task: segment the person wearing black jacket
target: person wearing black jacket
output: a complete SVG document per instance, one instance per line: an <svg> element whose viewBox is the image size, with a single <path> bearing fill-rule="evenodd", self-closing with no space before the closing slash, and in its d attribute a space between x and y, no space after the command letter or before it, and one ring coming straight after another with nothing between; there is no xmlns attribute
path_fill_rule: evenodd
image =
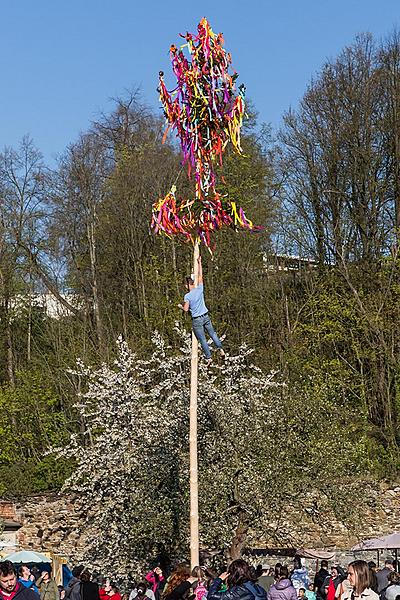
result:
<svg viewBox="0 0 400 600"><path fill-rule="evenodd" d="M370 587L374 592L378 593L378 582L376 574L377 570L377 566L375 562L373 561L369 561L368 564L370 580Z"/></svg>
<svg viewBox="0 0 400 600"><path fill-rule="evenodd" d="M255 582L255 578L248 564L243 559L239 559L232 562L229 567L227 572L223 573L214 580L209 589L207 596L207 600L267 600L267 595L264 589ZM221 589L226 581L227 589L224 591Z"/></svg>
<svg viewBox="0 0 400 600"><path fill-rule="evenodd" d="M321 567L315 576L314 581L314 587L316 594L317 600L325 600L326 595L324 587L324 583L326 579L330 575L328 569L328 562L325 560L321 560Z"/></svg>
<svg viewBox="0 0 400 600"><path fill-rule="evenodd" d="M72 570L72 577L68 583L67 587L65 589L65 599L70 600L81 600L81 581L80 579L81 575L85 569L84 565L77 565Z"/></svg>
<svg viewBox="0 0 400 600"><path fill-rule="evenodd" d="M81 600L100 600L99 587L97 583L91 581L91 574L86 568L81 574L80 578L81 586Z"/></svg>
<svg viewBox="0 0 400 600"><path fill-rule="evenodd" d="M0 562L0 600L39 600L39 595L35 592L17 581L16 571L12 562L8 560Z"/></svg>
<svg viewBox="0 0 400 600"><path fill-rule="evenodd" d="M162 600L186 600L189 594L189 591L199 578L190 576L189 569L184 565L180 565L170 576L164 589L162 596Z"/></svg>

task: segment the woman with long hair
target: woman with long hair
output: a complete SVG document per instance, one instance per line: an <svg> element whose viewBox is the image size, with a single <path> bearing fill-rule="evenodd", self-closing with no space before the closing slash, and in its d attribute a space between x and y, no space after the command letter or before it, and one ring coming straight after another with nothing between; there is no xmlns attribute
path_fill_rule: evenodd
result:
<svg viewBox="0 0 400 600"><path fill-rule="evenodd" d="M370 576L368 564L365 560L356 560L348 564L347 576L350 586L350 588L347 593L342 596L342 600L379 600L379 595L370 588Z"/></svg>
<svg viewBox="0 0 400 600"><path fill-rule="evenodd" d="M189 568L184 564L177 567L171 574L162 593L162 600L186 600L189 594L189 591L198 580L196 576L191 576Z"/></svg>
<svg viewBox="0 0 400 600"><path fill-rule="evenodd" d="M205 600L208 594L208 591L211 580L211 577L208 571L205 567L197 566L192 569L191 576L196 577L197 581L194 587L194 593L193 600Z"/></svg>
<svg viewBox="0 0 400 600"><path fill-rule="evenodd" d="M162 569L158 564L153 570L146 574L145 579L149 584L154 595L156 600L159 600L165 584L165 578Z"/></svg>
<svg viewBox="0 0 400 600"><path fill-rule="evenodd" d="M266 600L266 593L264 589L256 583L255 571L251 569L247 562L241 559L232 562L227 571L218 576L211 585L208 592L207 600ZM223 589L225 583L226 590Z"/></svg>

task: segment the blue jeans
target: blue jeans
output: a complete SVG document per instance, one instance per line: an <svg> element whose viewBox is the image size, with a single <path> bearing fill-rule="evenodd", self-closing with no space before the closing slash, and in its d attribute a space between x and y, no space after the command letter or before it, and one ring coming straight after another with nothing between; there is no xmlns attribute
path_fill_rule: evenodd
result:
<svg viewBox="0 0 400 600"><path fill-rule="evenodd" d="M208 345L206 337L206 331L212 339L214 343L217 348L222 348L222 344L215 331L212 325L210 317L207 312L207 314L197 317L192 317L192 325L193 331L197 339L201 345L203 351L206 358L209 359L211 356L211 351Z"/></svg>

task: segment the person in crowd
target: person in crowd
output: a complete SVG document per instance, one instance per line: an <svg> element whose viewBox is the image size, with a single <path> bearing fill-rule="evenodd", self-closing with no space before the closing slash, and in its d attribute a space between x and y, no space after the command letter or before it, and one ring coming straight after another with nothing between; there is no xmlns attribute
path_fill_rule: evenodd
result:
<svg viewBox="0 0 400 600"><path fill-rule="evenodd" d="M23 565L19 567L18 572L19 577L18 578L18 582L30 589L31 589L38 594L39 592L35 580L35 576L31 573L30 569L27 565Z"/></svg>
<svg viewBox="0 0 400 600"><path fill-rule="evenodd" d="M396 600L397 597L400 597L400 574L394 571L389 575L389 584L385 591L385 600Z"/></svg>
<svg viewBox="0 0 400 600"><path fill-rule="evenodd" d="M186 564L181 564L172 572L164 588L162 595L162 600L185 600L189 596L189 592L197 581L197 577L191 576L189 568Z"/></svg>
<svg viewBox="0 0 400 600"><path fill-rule="evenodd" d="M338 586L335 593L335 600L341 600L348 597L351 595L352 589L352 587L349 581L347 573L343 573L341 577L341 581Z"/></svg>
<svg viewBox="0 0 400 600"><path fill-rule="evenodd" d="M33 564L32 565L30 568L31 573L34 577L36 582L40 575L40 572L38 566L39 565Z"/></svg>
<svg viewBox="0 0 400 600"><path fill-rule="evenodd" d="M279 569L278 574L278 579L275 584L272 585L268 593L268 600L297 600L297 592L289 578L289 574L288 569L286 565L282 565Z"/></svg>
<svg viewBox="0 0 400 600"><path fill-rule="evenodd" d="M219 575L210 586L206 600L266 600L267 595L264 589L256 583L255 572L245 560L241 559L237 559L230 564L228 570Z"/></svg>
<svg viewBox="0 0 400 600"><path fill-rule="evenodd" d="M65 600L81 600L81 580L80 582L81 575L85 569L84 565L77 565L72 570L72 577L68 583L65 592Z"/></svg>
<svg viewBox="0 0 400 600"><path fill-rule="evenodd" d="M197 578L197 582L194 587L194 600L205 600L207 596L210 582L210 578L206 569L200 566L197 566L192 569L191 576Z"/></svg>
<svg viewBox="0 0 400 600"><path fill-rule="evenodd" d="M156 566L153 570L146 574L145 579L148 582L156 600L160 600L160 597L166 581L160 566Z"/></svg>
<svg viewBox="0 0 400 600"><path fill-rule="evenodd" d="M0 600L39 600L39 595L31 589L26 587L17 580L17 574L14 565L10 560L0 561Z"/></svg>
<svg viewBox="0 0 400 600"><path fill-rule="evenodd" d="M316 600L316 594L314 590L314 584L312 583L310 583L308 588L305 593L307 600Z"/></svg>
<svg viewBox="0 0 400 600"><path fill-rule="evenodd" d="M388 587L389 583L388 579L390 574L394 571L393 561L390 557L385 560L384 568L379 571L378 570L376 574L378 585L378 593L380 594Z"/></svg>
<svg viewBox="0 0 400 600"><path fill-rule="evenodd" d="M148 598L150 600L155 600L155 595L152 589L148 588L147 582L143 581L138 583L137 585L132 591L129 596L129 600L134 600L135 598L138 600L143 600Z"/></svg>
<svg viewBox="0 0 400 600"><path fill-rule="evenodd" d="M114 600L121 600L121 595L116 585L112 582L111 582L109 578L106 578L103 585L99 590L99 594L100 600L110 600L111 597Z"/></svg>
<svg viewBox="0 0 400 600"><path fill-rule="evenodd" d="M314 587L316 595L317 600L325 600L326 595L325 592L324 583L327 577L329 577L328 565L328 561L322 559L321 563L321 567L315 576L314 581Z"/></svg>
<svg viewBox="0 0 400 600"><path fill-rule="evenodd" d="M110 587L111 588L109 592L108 593L108 600L122 600L122 597L119 589L115 584L111 582Z"/></svg>
<svg viewBox="0 0 400 600"><path fill-rule="evenodd" d="M298 599L301 600L306 600L307 596L306 595L306 589L302 587L297 590L298 592Z"/></svg>
<svg viewBox="0 0 400 600"><path fill-rule="evenodd" d="M194 592L193 600L204 600L207 598L208 590L211 581L210 577L206 568L198 566L193 568L191 573L192 577L196 577L197 581L193 587L193 594Z"/></svg>
<svg viewBox="0 0 400 600"><path fill-rule="evenodd" d="M63 586L61 585L58 586L59 600L64 600L65 596L65 590Z"/></svg>
<svg viewBox="0 0 400 600"><path fill-rule="evenodd" d="M263 565L259 563L255 569L256 575L258 580L261 576L263 571Z"/></svg>
<svg viewBox="0 0 400 600"><path fill-rule="evenodd" d="M92 581L91 577L91 573L86 568L81 574L80 578L81 584L81 600L100 600L99 588L98 584Z"/></svg>
<svg viewBox="0 0 400 600"><path fill-rule="evenodd" d="M105 578L104 580L103 578L102 584L99 589L99 592L100 600L108 600L109 596L109 592L111 591L111 585L110 580L109 578Z"/></svg>
<svg viewBox="0 0 400 600"><path fill-rule="evenodd" d="M325 588L326 600L335 600L335 597L336 589L335 589L333 577L329 577L328 584Z"/></svg>
<svg viewBox="0 0 400 600"><path fill-rule="evenodd" d="M57 586L55 581L51 577L51 568L49 564L48 569L43 569L40 576L37 581L37 585L39 589L40 597L41 600L58 600L59 595Z"/></svg>
<svg viewBox="0 0 400 600"><path fill-rule="evenodd" d="M357 560L349 563L348 567L347 576L350 586L347 592L342 595L342 600L379 600L379 595L370 588L370 581L369 570L367 562L363 560Z"/></svg>
<svg viewBox="0 0 400 600"><path fill-rule="evenodd" d="M293 587L298 591L301 587L307 589L309 585L310 581L307 568L302 565L300 557L296 555L294 558L293 570L290 577Z"/></svg>
<svg viewBox="0 0 400 600"><path fill-rule="evenodd" d="M282 563L278 562L275 564L274 571L274 582L278 581L279 577L280 568L282 567Z"/></svg>
<svg viewBox="0 0 400 600"><path fill-rule="evenodd" d="M259 577L258 578L258 584L268 593L269 590L271 586L274 582L274 572L268 565L264 564L261 569L261 573Z"/></svg>
<svg viewBox="0 0 400 600"><path fill-rule="evenodd" d="M376 574L377 572L377 566L375 562L374 561L370 561L366 564L368 564L370 579L370 587L374 592L378 593L378 582Z"/></svg>
<svg viewBox="0 0 400 600"><path fill-rule="evenodd" d="M330 575L327 576L323 584L325 596L329 600L333 600L336 591L343 578L339 571L338 567L332 565ZM328 592L330 589L330 594L328 597Z"/></svg>

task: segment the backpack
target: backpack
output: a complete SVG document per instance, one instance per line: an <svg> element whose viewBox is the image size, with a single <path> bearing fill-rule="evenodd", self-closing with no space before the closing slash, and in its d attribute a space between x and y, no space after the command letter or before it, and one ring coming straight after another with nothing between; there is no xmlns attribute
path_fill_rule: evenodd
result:
<svg viewBox="0 0 400 600"><path fill-rule="evenodd" d="M207 589L203 582L201 581L200 580L194 591L195 600L204 600L207 594Z"/></svg>

